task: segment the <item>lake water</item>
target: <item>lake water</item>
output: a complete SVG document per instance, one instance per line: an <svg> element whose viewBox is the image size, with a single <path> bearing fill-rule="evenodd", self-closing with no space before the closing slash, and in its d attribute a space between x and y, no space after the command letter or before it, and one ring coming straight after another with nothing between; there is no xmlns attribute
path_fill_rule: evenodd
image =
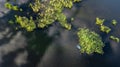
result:
<svg viewBox="0 0 120 67"><path fill-rule="evenodd" d="M113 35L120 38L120 33L119 29L120 25L120 8L119 10L120 4L120 0L84 0L80 3L76 3L73 7L72 9L65 9L64 12L67 16L69 18L73 17L75 21L71 22L72 26L73 29L70 31L66 30L56 23L54 24L46 30L37 30L34 32L29 33L25 32L23 33L20 31L16 31L12 28L14 28L12 25L6 24L6 20L11 16L12 12L6 11L5 14L2 14L1 12L1 17L0 22L1 20L0 31L0 66L3 67L37 67L38 64L38 67L120 67L120 43L117 43L109 39L109 35ZM105 53L103 55L95 54L92 55L80 54L79 50L76 46L78 45L78 39L76 35L76 29L80 27L85 27L96 32L101 35L106 46L104 47L104 51ZM100 32L99 28L95 23L95 18L98 17L106 19L105 25L109 26L112 30L109 34L105 34L101 32ZM112 19L114 19L118 21L118 24L115 26L114 27L111 23ZM0 1L0 11L4 11L6 10L3 6L1 0ZM30 47L31 48L32 47L33 50L29 50L28 48ZM38 46L30 46L32 45L36 45ZM35 51L38 51L36 55Z"/></svg>

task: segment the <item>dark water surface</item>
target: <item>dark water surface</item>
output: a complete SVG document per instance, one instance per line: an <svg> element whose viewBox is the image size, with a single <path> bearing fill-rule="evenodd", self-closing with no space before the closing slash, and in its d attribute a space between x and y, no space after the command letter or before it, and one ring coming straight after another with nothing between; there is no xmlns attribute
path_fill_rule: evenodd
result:
<svg viewBox="0 0 120 67"><path fill-rule="evenodd" d="M113 35L119 37L120 39L120 33L119 29L120 25L120 8L119 10L120 4L120 0L83 0L83 2L75 4L72 9L65 9L64 12L67 16L69 18L73 17L75 20L72 22L71 22L73 29L70 31L66 30L56 23L54 24L50 27L44 30L37 30L33 32L29 33L31 32L28 33L23 30L17 31L14 30L14 26L10 25L5 22L13 15L14 15L13 12L10 12L6 9L5 9L3 5L2 5L4 1L0 0L0 11L4 13L0 13L0 67L120 67L120 43L117 43L109 39L109 35ZM80 27L86 27L96 32L101 35L106 46L104 48L104 52L106 52L102 55L96 54L92 55L80 54L79 49L77 49L78 39L76 35L76 29ZM113 29L112 30L109 34L105 34L101 32L100 31L98 26L96 25L95 24L95 19L96 17L105 18L106 20L105 25L106 25ZM112 19L116 19L118 22L119 23L115 26L112 25L111 22ZM38 46L33 46L33 45L37 45Z"/></svg>
<svg viewBox="0 0 120 67"><path fill-rule="evenodd" d="M89 56L87 55L83 55L79 54L79 50L77 48L76 50L76 46L78 42L78 41L76 37L76 32L73 31L75 30L69 31L61 31L59 40L57 40L59 44L51 46L50 47L46 52L44 57L40 64L40 67L120 67L120 54L119 52L120 48L120 44L112 41L112 40L109 39L109 35L114 35L118 37L120 37L120 33L119 29L120 25L120 8L119 10L120 4L120 0L86 0L78 4L75 4L75 5L71 10L67 9L64 11L67 16L69 17L73 17L76 19L72 22L73 26L73 29L74 27L76 31L76 28L82 27L86 27L94 31L95 31L101 35L106 45L104 49L105 53L102 55L97 55L97 54ZM110 33L111 34L105 34L100 32L98 27L99 26L95 25L95 18L98 17L106 19L105 25L106 25L113 29L112 30ZM113 19L116 19L118 22L117 26L113 26L111 23L112 18Z"/></svg>

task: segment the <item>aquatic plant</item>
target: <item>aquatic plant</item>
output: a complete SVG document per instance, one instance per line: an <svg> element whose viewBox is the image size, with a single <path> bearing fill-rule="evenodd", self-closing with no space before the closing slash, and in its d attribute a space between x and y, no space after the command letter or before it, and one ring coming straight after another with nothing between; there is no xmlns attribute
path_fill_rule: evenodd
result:
<svg viewBox="0 0 120 67"><path fill-rule="evenodd" d="M15 15L16 19L16 22L20 24L21 27L26 29L28 31L33 31L36 27L35 23L34 22L32 17L31 16L29 20L28 18Z"/></svg>
<svg viewBox="0 0 120 67"><path fill-rule="evenodd" d="M17 23L22 27L20 28L24 28L28 31L32 31L37 28L43 28L48 27L48 26L56 21L58 21L61 25L62 26L67 29L70 30L71 28L71 24L67 22L67 17L62 12L64 8L72 8L74 2L78 2L82 0L46 0L42 1L40 0L36 0L32 3L31 3L28 5L29 7L33 12L33 13L37 16L33 18L35 19L29 19L32 18L32 15L29 14L29 17L17 15L16 15L15 19L16 17L16 23ZM7 3L5 4L6 8L16 10L20 10L17 6L13 6L9 3ZM18 20L19 18L19 22Z"/></svg>
<svg viewBox="0 0 120 67"><path fill-rule="evenodd" d="M112 24L115 25L117 24L117 21L116 20L112 20Z"/></svg>
<svg viewBox="0 0 120 67"><path fill-rule="evenodd" d="M111 39L119 43L120 39L119 41L119 38L111 35L110 38Z"/></svg>
<svg viewBox="0 0 120 67"><path fill-rule="evenodd" d="M66 8L71 8L73 6L73 2L78 2L82 0L50 0L49 2L45 1L46 2L41 2L40 0L36 0L34 4L31 4L30 2L30 6L34 12L38 12L39 17L38 15L37 19L38 17L38 26L39 28L43 28L51 24L56 20L58 20L61 25L62 26L69 30L71 29L71 25L68 23L67 22L66 17L62 12L63 9Z"/></svg>
<svg viewBox="0 0 120 67"><path fill-rule="evenodd" d="M98 34L94 32L89 30L89 29L84 28L80 28L78 32L77 33L77 34L79 38L79 42L80 48L81 46L80 52L83 53L91 54L95 52L101 54L103 54L103 50L104 44L102 41L102 39Z"/></svg>
<svg viewBox="0 0 120 67"><path fill-rule="evenodd" d="M99 25L103 25L103 24L105 20L106 19L101 19L97 17L96 18L96 24Z"/></svg>
<svg viewBox="0 0 120 67"><path fill-rule="evenodd" d="M96 20L96 24L100 26L100 29L102 32L109 33L111 30L112 29L107 26L103 25L103 24L105 21L105 19L101 19L97 17Z"/></svg>
<svg viewBox="0 0 120 67"><path fill-rule="evenodd" d="M111 28L107 26L103 25L103 24L105 20L106 19L101 19L97 17L96 18L96 24L99 25L100 25L100 29L102 32L109 33L111 30ZM117 42L119 42L119 38L111 35L110 38L111 39ZM112 22L113 25L116 25L117 23L117 21L113 19Z"/></svg>
<svg viewBox="0 0 120 67"><path fill-rule="evenodd" d="M18 11L22 11L22 9L17 6L15 6L11 4L8 2L6 2L5 5L5 7L11 10Z"/></svg>
<svg viewBox="0 0 120 67"><path fill-rule="evenodd" d="M111 30L112 29L107 26L103 25L102 26L101 24L100 29L102 32L109 33Z"/></svg>

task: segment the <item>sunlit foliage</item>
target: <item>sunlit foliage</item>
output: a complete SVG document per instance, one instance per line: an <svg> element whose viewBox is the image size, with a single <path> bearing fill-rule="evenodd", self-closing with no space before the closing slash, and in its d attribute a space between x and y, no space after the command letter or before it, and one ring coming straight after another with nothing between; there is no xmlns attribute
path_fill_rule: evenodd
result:
<svg viewBox="0 0 120 67"><path fill-rule="evenodd" d="M109 33L111 30L112 29L107 26L103 25L102 26L101 24L100 29L102 32Z"/></svg>
<svg viewBox="0 0 120 67"><path fill-rule="evenodd" d="M96 24L99 25L103 25L103 24L105 20L106 19L101 19L97 17L96 20Z"/></svg>
<svg viewBox="0 0 120 67"><path fill-rule="evenodd" d="M115 25L117 24L117 21L116 20L112 20L112 24Z"/></svg>
<svg viewBox="0 0 120 67"><path fill-rule="evenodd" d="M97 17L96 20L96 24L99 25L101 31L107 33L109 33L111 31L111 27L110 29L109 27L104 25L103 23L105 22L105 19L101 19Z"/></svg>
<svg viewBox="0 0 120 67"><path fill-rule="evenodd" d="M17 7L19 6L15 6L11 4L8 2L6 4L5 2L5 7L11 10L17 11L21 11L23 10Z"/></svg>
<svg viewBox="0 0 120 67"><path fill-rule="evenodd" d="M103 23L105 22L105 19L101 19L97 17L96 18L96 24L99 25L101 31L107 33L108 34L111 30L111 28L107 26L106 27ZM110 38L111 39L117 42L119 42L119 38L111 35ZM115 26L117 23L117 21L113 19L111 23Z"/></svg>
<svg viewBox="0 0 120 67"><path fill-rule="evenodd" d="M95 52L98 53L103 54L103 50L104 44L102 41L101 37L96 33L92 31L91 31L88 29L84 28L80 28L77 34L79 38L80 48L81 46L80 52L83 53L91 54Z"/></svg>
<svg viewBox="0 0 120 67"><path fill-rule="evenodd" d="M67 22L67 17L63 14L65 13L62 13L64 8L72 8L74 2L78 2L82 0L43 0L45 1L41 0L34 0L36 1L32 2L28 5L32 10L36 16L37 17L31 18L33 17L29 17L17 15L16 15L15 19L16 17L16 22L22 27L20 28L24 28L28 31L32 31L38 27L39 28L44 28L48 26L56 21L60 23L61 25L62 26L67 29L70 30L71 28L71 24ZM16 10L20 10L17 6L13 6L9 3L6 3L5 6L10 9Z"/></svg>
<svg viewBox="0 0 120 67"><path fill-rule="evenodd" d="M29 20L28 18L15 15L16 19L16 22L19 23L22 28L26 28L27 31L31 31L36 28L36 26L34 22L32 17L31 16Z"/></svg>
<svg viewBox="0 0 120 67"><path fill-rule="evenodd" d="M43 28L50 24L51 24L55 21L57 21L55 20L59 21L60 24L64 27L69 30L71 29L71 25L68 23L67 22L66 17L62 12L65 7L68 8L72 8L73 4L73 2L78 2L81 0L50 0L49 2L47 1L41 2L40 0L36 0L34 4L30 4L31 7L34 12L38 12L39 17L37 17L38 19L38 27Z"/></svg>
<svg viewBox="0 0 120 67"><path fill-rule="evenodd" d="M111 39L119 43L120 39L119 41L119 38L111 35L110 38Z"/></svg>

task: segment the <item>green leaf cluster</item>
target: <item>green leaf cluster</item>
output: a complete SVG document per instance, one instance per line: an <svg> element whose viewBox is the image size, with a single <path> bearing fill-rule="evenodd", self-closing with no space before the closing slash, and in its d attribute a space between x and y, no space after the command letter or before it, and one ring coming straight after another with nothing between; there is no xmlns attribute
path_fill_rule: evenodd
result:
<svg viewBox="0 0 120 67"><path fill-rule="evenodd" d="M19 25L20 24L21 27L26 29L28 31L33 31L36 27L36 26L32 17L31 16L29 20L28 18L15 15L16 19L16 21Z"/></svg>
<svg viewBox="0 0 120 67"><path fill-rule="evenodd" d="M21 11L23 10L18 8L20 7L16 6L15 6L11 4L8 2L6 4L5 2L5 7L11 10L17 11L19 11L17 10Z"/></svg>
<svg viewBox="0 0 120 67"><path fill-rule="evenodd" d="M97 17L96 20L96 24L100 26L100 30L103 32L108 33L111 31L111 30L112 29L107 26L103 25L105 21L105 19L101 19Z"/></svg>
<svg viewBox="0 0 120 67"><path fill-rule="evenodd" d="M77 34L79 38L79 44L81 48L80 50L82 54L83 53L91 54L95 52L101 54L103 54L103 50L104 44L102 41L101 37L96 33L92 31L91 31L88 29L84 28L80 28L78 32L77 33Z"/></svg>
<svg viewBox="0 0 120 67"><path fill-rule="evenodd" d="M110 38L111 39L119 43L120 39L119 41L119 38L111 35Z"/></svg>
<svg viewBox="0 0 120 67"><path fill-rule="evenodd" d="M112 29L107 26L103 25L102 26L101 24L100 29L102 32L109 33L111 30Z"/></svg>
<svg viewBox="0 0 120 67"><path fill-rule="evenodd" d="M96 24L99 25L103 25L103 24L105 20L106 19L101 19L97 17L96 18Z"/></svg>
<svg viewBox="0 0 120 67"><path fill-rule="evenodd" d="M101 19L97 17L96 18L96 24L100 26L100 29L102 32L109 33L111 30L112 29L107 26L106 26L102 24L105 22L105 19ZM119 42L119 38L116 37L111 35L109 38L117 42ZM112 22L113 25L115 26L117 23L117 21L113 19Z"/></svg>
<svg viewBox="0 0 120 67"><path fill-rule="evenodd" d="M112 24L115 25L117 24L117 21L116 20L112 20Z"/></svg>
<svg viewBox="0 0 120 67"><path fill-rule="evenodd" d="M56 21L58 21L61 25L62 26L67 29L70 30L71 28L71 24L67 22L67 18L62 12L64 8L72 8L74 2L78 2L82 0L47 0L43 1L39 0L35 0L34 2L29 3L28 7L31 9L32 9L33 13L37 16L33 18L35 19L29 17L17 15L16 15L15 19L16 17L16 22L22 27L20 28L24 28L28 31L33 31L36 27L40 28L44 28L53 23ZM20 10L22 9L18 9L18 8L19 7L15 6L10 5L12 4L6 3L5 6L10 9L16 10ZM32 16L31 14L30 16Z"/></svg>

